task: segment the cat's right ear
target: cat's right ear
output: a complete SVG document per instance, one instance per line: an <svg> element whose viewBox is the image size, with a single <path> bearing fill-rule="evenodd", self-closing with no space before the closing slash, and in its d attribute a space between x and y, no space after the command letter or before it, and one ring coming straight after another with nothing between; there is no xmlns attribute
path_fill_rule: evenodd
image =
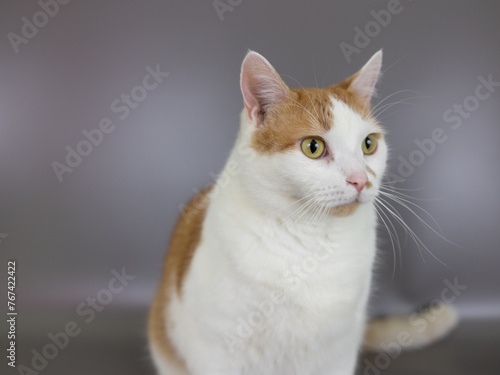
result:
<svg viewBox="0 0 500 375"><path fill-rule="evenodd" d="M245 108L249 119L257 126L261 125L265 117L268 110L272 107L285 101L290 95L290 90L270 63L261 55L253 51L249 51L246 56L242 64L240 82Z"/></svg>

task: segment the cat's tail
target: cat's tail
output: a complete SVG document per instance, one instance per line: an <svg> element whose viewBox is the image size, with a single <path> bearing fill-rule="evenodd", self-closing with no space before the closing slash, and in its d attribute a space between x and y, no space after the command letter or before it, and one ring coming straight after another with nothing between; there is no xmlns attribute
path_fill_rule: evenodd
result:
<svg viewBox="0 0 500 375"><path fill-rule="evenodd" d="M403 350L410 350L422 348L439 340L449 334L458 323L459 318L456 308L449 304L439 303L434 305L429 305L408 316L400 315L389 316L375 319L368 323L362 348L366 352L377 352L391 348L397 347Z"/></svg>

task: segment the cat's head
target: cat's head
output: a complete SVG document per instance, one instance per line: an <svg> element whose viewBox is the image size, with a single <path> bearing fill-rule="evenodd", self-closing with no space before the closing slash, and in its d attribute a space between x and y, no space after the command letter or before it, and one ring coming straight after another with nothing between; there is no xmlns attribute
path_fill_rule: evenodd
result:
<svg viewBox="0 0 500 375"><path fill-rule="evenodd" d="M386 164L387 152L383 129L372 115L370 104L380 72L382 60L382 51L377 52L358 73L337 84L324 88L289 88L276 71L264 57L251 50L244 59L241 72L241 87L245 108L242 114L242 127L239 139L240 156L252 153L252 158L239 158L242 165L242 183L253 204L269 211L289 216L311 217L326 213L345 217L355 212L359 205L371 204L378 193Z"/></svg>

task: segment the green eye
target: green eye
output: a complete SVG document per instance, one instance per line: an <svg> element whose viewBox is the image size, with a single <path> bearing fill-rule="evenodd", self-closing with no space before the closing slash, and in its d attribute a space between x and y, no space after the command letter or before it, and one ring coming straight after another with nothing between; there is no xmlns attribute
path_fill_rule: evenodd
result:
<svg viewBox="0 0 500 375"><path fill-rule="evenodd" d="M377 148L377 139L375 135L371 134L366 137L362 143L362 149L364 154L367 155L371 154L375 152Z"/></svg>
<svg viewBox="0 0 500 375"><path fill-rule="evenodd" d="M314 159L316 159L322 156L323 156L325 150L325 146L323 141L318 138L311 137L304 139L301 143L301 148L304 154L308 157Z"/></svg>

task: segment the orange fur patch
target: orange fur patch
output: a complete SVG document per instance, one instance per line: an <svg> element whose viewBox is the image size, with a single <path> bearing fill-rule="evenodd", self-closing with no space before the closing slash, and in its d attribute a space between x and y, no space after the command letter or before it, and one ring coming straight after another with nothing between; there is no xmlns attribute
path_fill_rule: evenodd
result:
<svg viewBox="0 0 500 375"><path fill-rule="evenodd" d="M355 202L350 203L332 208L331 211L332 214L339 217L345 217L350 215L354 213L358 207L359 206L359 202L355 201Z"/></svg>
<svg viewBox="0 0 500 375"><path fill-rule="evenodd" d="M265 117L264 122L254 133L251 145L256 150L261 153L266 154L284 151L291 148L296 147L298 140L310 136L318 136L329 130L333 124L333 115L330 110L331 103L326 92L318 89L291 89L290 94L290 98L284 103L271 108L267 113Z"/></svg>
<svg viewBox="0 0 500 375"><path fill-rule="evenodd" d="M376 177L376 175L374 171L368 166L366 164L366 167L367 171L375 177Z"/></svg>
<svg viewBox="0 0 500 375"><path fill-rule="evenodd" d="M211 186L197 195L187 206L181 215L173 234L170 244L170 248L165 262L162 274L162 278L154 298L149 315L148 328L148 332L150 340L157 350L161 352L169 363L176 366L180 369L185 370L185 364L178 356L174 348L167 335L167 327L165 325L165 312L170 300L170 293L176 292L181 296L183 283L195 251L200 241L203 222L209 201L207 195L211 191Z"/></svg>

